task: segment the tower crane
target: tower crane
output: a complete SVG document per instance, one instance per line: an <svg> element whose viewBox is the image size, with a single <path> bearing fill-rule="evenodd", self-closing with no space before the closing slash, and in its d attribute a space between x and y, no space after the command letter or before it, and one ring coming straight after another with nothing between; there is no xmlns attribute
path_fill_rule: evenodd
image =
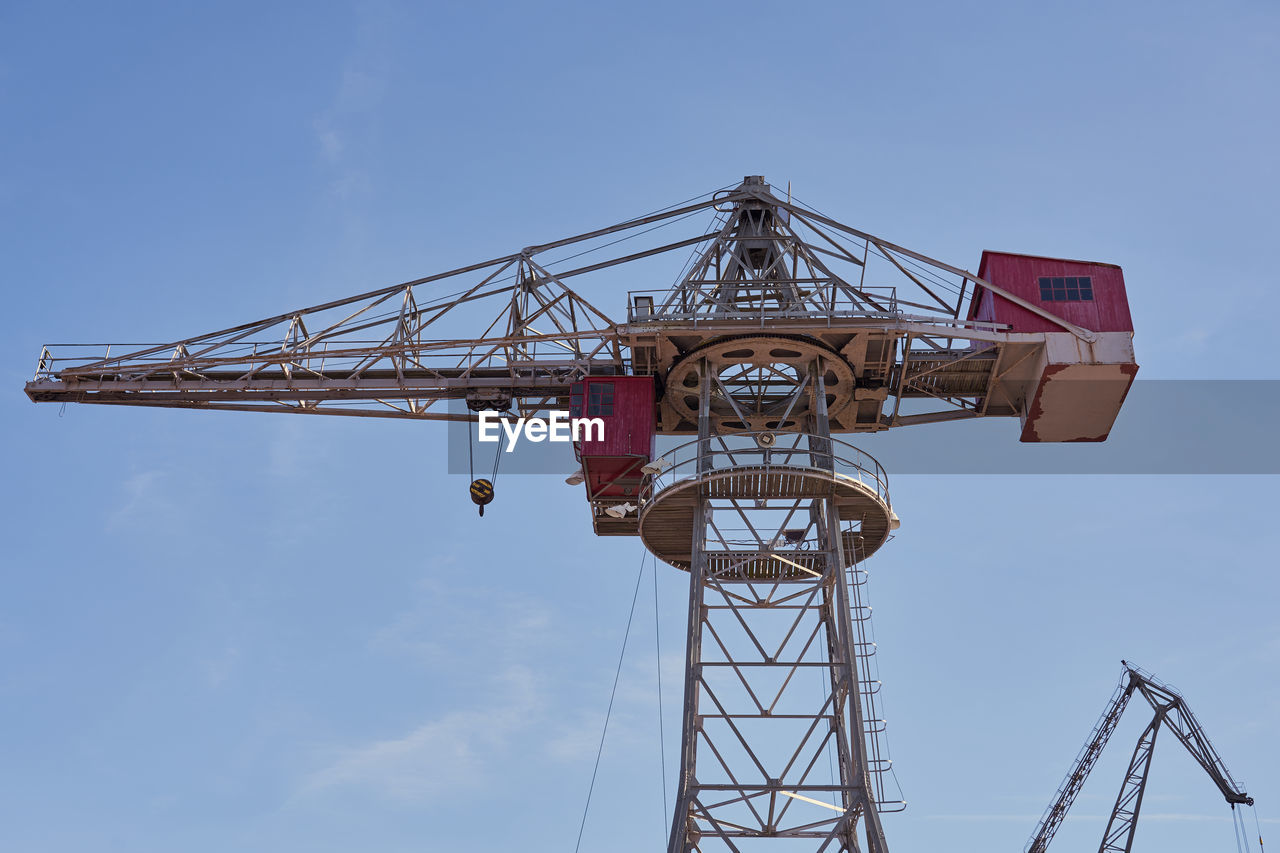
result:
<svg viewBox="0 0 1280 853"><path fill-rule="evenodd" d="M1067 814L1134 694L1140 694L1154 710L1154 716L1139 738L1104 833L1098 853L1127 853L1131 850L1156 738L1161 726L1168 729L1207 773L1228 804L1253 806L1254 802L1233 779L1180 693L1133 664L1122 660L1123 672L1114 694L1026 846L1025 853L1044 853Z"/></svg>
<svg viewBox="0 0 1280 853"><path fill-rule="evenodd" d="M739 184L624 222L370 292L148 347L44 347L26 394L35 401L474 422L488 411L530 417L565 409L602 422L608 434L581 439L575 446L594 532L638 537L652 553L690 576L680 773L669 853L808 843L816 850L887 851L880 812L902 807L884 790L889 761L884 753L861 564L887 542L898 523L885 472L873 457L834 436L983 417L1018 418L1023 442L1104 441L1137 371L1122 271L1113 264L984 251L976 274L842 223L749 176ZM822 674L823 696L795 687L804 668ZM689 436L688 442L656 459L658 436ZM617 280L638 283L616 317ZM829 784L814 772L826 751L836 756ZM492 499L492 483L477 480L471 493L478 504ZM682 268L661 265L674 252L687 257ZM604 282L585 296L575 282Z"/></svg>

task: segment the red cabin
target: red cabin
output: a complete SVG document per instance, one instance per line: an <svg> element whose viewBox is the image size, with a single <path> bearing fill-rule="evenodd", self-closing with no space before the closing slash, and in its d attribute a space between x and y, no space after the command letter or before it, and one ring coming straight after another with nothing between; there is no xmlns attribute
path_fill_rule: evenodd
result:
<svg viewBox="0 0 1280 853"><path fill-rule="evenodd" d="M1103 441L1108 436L1137 371L1132 342L1133 327L1121 267L1112 264L983 251L978 277L1064 320L1096 334L1086 342L1059 325L1000 295L978 285L970 306L969 319L1008 325L1009 333L1044 335L1036 364L1029 364L1029 383L1022 406L1023 442Z"/></svg>
<svg viewBox="0 0 1280 853"><path fill-rule="evenodd" d="M1122 269L1118 265L988 251L983 251L978 273L979 277L1070 322L1095 332L1133 332L1133 326L1128 304ZM1061 332L1063 328L998 295L979 287L971 304L968 318L1010 325L1011 332Z"/></svg>
<svg viewBox="0 0 1280 853"><path fill-rule="evenodd" d="M583 423L574 449L582 466L590 501L605 498L634 501L639 492L643 475L640 469L653 458L655 443L655 391L652 377L588 377L573 387L571 398L571 415L575 418L599 419L602 429Z"/></svg>

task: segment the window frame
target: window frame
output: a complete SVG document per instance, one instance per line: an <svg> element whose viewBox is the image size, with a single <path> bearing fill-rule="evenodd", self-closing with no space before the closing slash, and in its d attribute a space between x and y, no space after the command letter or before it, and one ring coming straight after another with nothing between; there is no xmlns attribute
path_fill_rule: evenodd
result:
<svg viewBox="0 0 1280 853"><path fill-rule="evenodd" d="M1076 302L1095 302L1096 298L1091 275L1038 276L1039 299L1041 303Z"/></svg>

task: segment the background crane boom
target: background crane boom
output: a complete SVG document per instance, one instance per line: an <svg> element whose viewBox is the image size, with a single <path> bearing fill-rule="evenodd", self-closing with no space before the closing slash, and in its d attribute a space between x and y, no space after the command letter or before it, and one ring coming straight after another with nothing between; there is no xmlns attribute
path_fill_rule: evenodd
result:
<svg viewBox="0 0 1280 853"><path fill-rule="evenodd" d="M1139 739L1108 822L1100 851L1130 851L1156 737L1162 724L1169 728L1216 785L1226 801L1233 806L1243 804L1252 806L1254 801L1235 782L1180 693L1135 665L1122 660L1124 671L1114 694L1025 848L1028 853L1043 853L1063 821L1135 692L1143 696L1156 714Z"/></svg>

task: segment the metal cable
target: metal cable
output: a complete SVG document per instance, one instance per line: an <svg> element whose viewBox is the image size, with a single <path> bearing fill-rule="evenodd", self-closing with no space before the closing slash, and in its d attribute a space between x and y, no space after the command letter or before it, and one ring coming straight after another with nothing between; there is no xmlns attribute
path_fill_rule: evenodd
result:
<svg viewBox="0 0 1280 853"><path fill-rule="evenodd" d="M665 220L643 230L619 238L604 244L580 251L575 254L547 262L544 266L548 269L564 262L608 247L694 216L700 215L705 211L697 210L673 219ZM735 185L728 185L655 210L631 218L642 219L671 210L730 189Z"/></svg>
<svg viewBox="0 0 1280 853"><path fill-rule="evenodd" d="M651 557L651 563L653 574L655 641L658 699L658 717L660 741L660 754L663 796L663 807L661 827L664 839L666 831L668 804L668 797L665 761L665 736L663 715L662 670L660 636L658 581L658 570L656 564L656 557Z"/></svg>
<svg viewBox="0 0 1280 853"><path fill-rule="evenodd" d="M685 280L686 274L690 272L697 260L702 254L704 250L695 246L676 277L674 286L678 286ZM728 213L718 213L703 232L704 237L720 230L727 220Z"/></svg>
<svg viewBox="0 0 1280 853"><path fill-rule="evenodd" d="M639 589L644 570L644 558L642 557L639 574L638 573L614 680L591 778L575 847L575 853L579 851L605 741L609 722L632 624Z"/></svg>
<svg viewBox="0 0 1280 853"><path fill-rule="evenodd" d="M549 271L558 266L568 261L635 238L659 229L682 221L703 214L704 210L697 210L673 219L668 219L650 227L624 236L598 246L583 250L571 255L548 262L544 265Z"/></svg>
<svg viewBox="0 0 1280 853"><path fill-rule="evenodd" d="M498 472L500 461L503 455L503 451L501 441L498 441L495 447L495 456L494 463L490 480L491 484L496 485L496 479Z"/></svg>
<svg viewBox="0 0 1280 853"><path fill-rule="evenodd" d="M896 258L932 280L936 284L954 294L959 295L961 288L941 276L932 269L907 256L903 256L893 253ZM834 230L828 234L849 244L861 248L862 244L842 232ZM813 213L830 218L827 214L793 196L791 199L794 204ZM809 226L824 233L828 233L814 224ZM873 243L878 249L887 253L891 250L883 249Z"/></svg>
<svg viewBox="0 0 1280 853"><path fill-rule="evenodd" d="M468 443L469 461L469 482L474 482L474 456L471 423L469 418L466 425Z"/></svg>
<svg viewBox="0 0 1280 853"><path fill-rule="evenodd" d="M834 742L835 738L829 735L827 739L826 754L828 760L830 784L835 787L836 783L833 754L835 747ZM824 675L821 667L815 667L820 683L820 697L824 703L830 691L829 675ZM831 795L832 805L837 805L839 792L832 790Z"/></svg>
<svg viewBox="0 0 1280 853"><path fill-rule="evenodd" d="M1260 822L1258 818L1256 806L1250 806L1255 818L1255 826L1257 833L1260 853L1264 853L1264 848L1262 836L1260 828Z"/></svg>
<svg viewBox="0 0 1280 853"><path fill-rule="evenodd" d="M724 186L669 205L634 218L642 218L653 215L682 206L709 196L736 188L738 185L732 183Z"/></svg>

